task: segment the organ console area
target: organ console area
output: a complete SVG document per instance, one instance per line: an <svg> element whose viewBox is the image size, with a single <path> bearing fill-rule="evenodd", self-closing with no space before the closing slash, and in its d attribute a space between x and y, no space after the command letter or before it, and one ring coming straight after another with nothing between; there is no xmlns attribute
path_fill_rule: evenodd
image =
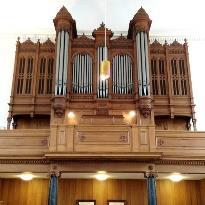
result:
<svg viewBox="0 0 205 205"><path fill-rule="evenodd" d="M78 35L75 21L65 7L62 7L53 21L56 31L56 41L53 42L49 39L44 42L33 42L29 39L23 42L18 39L16 46L16 52L12 90L9 106L8 128L13 127L14 129L31 128L48 128L52 120L61 118L65 121L67 113L71 111L76 113L79 118L76 123L85 122L83 119L96 119L104 117L104 119L114 119L115 122L121 120L121 124L125 123L124 117L131 111L136 112L136 116L132 123L138 125L153 125L160 130L170 130L174 129L183 130L189 130L192 124L196 130L196 124L192 91L188 51L188 46L186 41L182 44L176 41L169 44L166 41L163 45L157 41L150 42L149 37L149 32L151 24L151 20L143 8L141 7L130 22L127 36L115 36L113 32L106 28L107 41L105 49L104 43L105 27L103 23L98 28L93 31L92 36ZM111 74L109 79L105 80L100 80L100 63L105 57L105 53L111 64Z"/></svg>

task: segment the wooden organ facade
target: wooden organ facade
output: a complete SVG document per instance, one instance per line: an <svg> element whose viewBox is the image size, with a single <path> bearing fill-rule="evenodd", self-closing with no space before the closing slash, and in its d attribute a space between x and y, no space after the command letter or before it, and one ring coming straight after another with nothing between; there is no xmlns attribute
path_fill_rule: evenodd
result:
<svg viewBox="0 0 205 205"><path fill-rule="evenodd" d="M104 47L104 35L105 25L102 23L98 29L94 30L91 37L84 35L78 36L75 22L64 6L59 12L54 20L54 24L56 29L56 42L54 43L49 39L43 43L38 42L34 43L29 39L24 42L17 41L15 67L9 113L8 124L13 120L14 128L49 128L51 112L53 107L55 114L63 114L65 110L69 110L81 112L81 116L86 115L105 115L118 116L130 110L143 113L142 117L147 115L152 116L151 123L155 124L158 129L172 129L174 128L170 125L175 118L180 122L177 129L187 130L190 129L190 119L192 119L194 128L196 127L195 123L194 106L192 92L187 41L180 45L176 40L170 44L166 42L162 45L156 39L153 43L149 43L149 30L151 25L151 21L145 11L141 8L130 22L128 33L127 37L123 36L113 37L113 32L107 29L107 48ZM111 63L111 75L109 79L104 81L100 79L100 63L104 58L106 52ZM142 120L140 114L137 114L136 124ZM40 118L42 122L37 125L31 121L38 121ZM30 125L26 124L30 121Z"/></svg>

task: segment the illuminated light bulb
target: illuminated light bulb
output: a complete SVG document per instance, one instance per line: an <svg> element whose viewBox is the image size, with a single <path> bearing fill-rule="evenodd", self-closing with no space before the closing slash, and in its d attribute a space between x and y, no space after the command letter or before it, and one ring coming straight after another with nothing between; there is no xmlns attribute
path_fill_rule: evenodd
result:
<svg viewBox="0 0 205 205"><path fill-rule="evenodd" d="M110 76L110 61L106 60L105 60L101 62L100 69L100 78L101 80L105 80L109 78Z"/></svg>
<svg viewBox="0 0 205 205"><path fill-rule="evenodd" d="M34 175L32 173L28 172L26 172L22 173L19 177L23 180L28 181L33 179Z"/></svg>
<svg viewBox="0 0 205 205"><path fill-rule="evenodd" d="M96 174L98 175L95 175L95 178L100 181L103 181L109 178L109 174L108 176L105 171L100 171Z"/></svg>
<svg viewBox="0 0 205 205"><path fill-rule="evenodd" d="M131 118L135 117L136 113L135 111L131 111L130 110L129 115Z"/></svg>
<svg viewBox="0 0 205 205"><path fill-rule="evenodd" d="M174 173L172 174L168 177L171 181L176 182L178 182L184 179L186 177L183 176L179 173Z"/></svg>
<svg viewBox="0 0 205 205"><path fill-rule="evenodd" d="M75 116L74 112L69 112L68 114L68 118L74 118Z"/></svg>

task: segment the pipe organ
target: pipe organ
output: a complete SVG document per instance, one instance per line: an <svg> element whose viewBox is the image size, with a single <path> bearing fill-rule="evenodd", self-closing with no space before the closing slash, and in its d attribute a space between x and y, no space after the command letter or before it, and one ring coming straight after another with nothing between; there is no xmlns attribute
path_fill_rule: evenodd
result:
<svg viewBox="0 0 205 205"><path fill-rule="evenodd" d="M148 34L145 32L138 32L136 36L137 57L138 65L138 76L139 94L141 96L145 96L150 95L150 86L149 71L148 46Z"/></svg>
<svg viewBox="0 0 205 205"><path fill-rule="evenodd" d="M132 63L131 58L127 55L117 55L113 58L112 63L112 92L115 94L132 94L133 90L133 82Z"/></svg>
<svg viewBox="0 0 205 205"><path fill-rule="evenodd" d="M77 54L74 59L73 65L72 82L72 92L74 93L91 94L92 92L92 71L93 73L92 65L92 58L87 54Z"/></svg>
<svg viewBox="0 0 205 205"><path fill-rule="evenodd" d="M109 79L105 80L100 79L100 66L101 62L105 59L105 54L106 53L107 54L106 58L108 58L108 51L107 47L105 47L107 48L101 46L97 48L97 97L100 98L107 98L108 96L108 80ZM107 51L105 53L105 50L105 48Z"/></svg>
<svg viewBox="0 0 205 205"><path fill-rule="evenodd" d="M193 96L192 97L187 41L182 44L176 41L169 44L167 42L163 45L156 40L150 44L149 37L149 31L151 24L148 14L141 8L136 14L130 22L127 36L113 36L113 32L107 28L107 48L104 47L105 27L103 23L98 28L93 31L92 36L87 36L84 34L78 37L75 21L64 6L55 17L54 22L56 33L56 42L54 43L49 39L45 42L40 42L34 43L29 39L23 43L18 40L16 50L16 59L13 86L9 114L9 119L13 118L16 124L21 124L18 120L20 115L27 116L25 122L28 122L28 116L48 116L47 119L51 116L62 117L67 110L77 111L92 115L113 115L122 116L122 113L134 110L142 114L144 118L151 115L150 110L152 110L152 115L156 120L155 124L158 128L167 129L167 125L163 124L165 121L168 125L171 118L179 118L188 127L189 120L192 118L195 123ZM100 80L100 64L106 57L111 63L111 77L106 80ZM161 116L167 120L158 121ZM50 115L53 109L54 114Z"/></svg>
<svg viewBox="0 0 205 205"><path fill-rule="evenodd" d="M57 43L56 62L56 80L55 91L55 95L66 95L67 91L67 75L68 57L69 38L69 35L67 31L61 30L63 31L58 32L57 35Z"/></svg>

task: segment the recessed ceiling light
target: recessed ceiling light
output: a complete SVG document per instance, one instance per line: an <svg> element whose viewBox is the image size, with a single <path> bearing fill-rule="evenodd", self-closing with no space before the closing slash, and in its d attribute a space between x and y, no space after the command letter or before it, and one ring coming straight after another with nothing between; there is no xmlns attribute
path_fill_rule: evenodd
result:
<svg viewBox="0 0 205 205"><path fill-rule="evenodd" d="M184 179L186 177L183 176L179 173L174 173L172 174L167 178L174 182L178 182Z"/></svg>
<svg viewBox="0 0 205 205"><path fill-rule="evenodd" d="M109 178L109 174L108 176L105 171L99 171L95 176L96 179L100 181L103 181Z"/></svg>
<svg viewBox="0 0 205 205"><path fill-rule="evenodd" d="M33 179L34 175L30 172L25 172L20 175L18 176L23 180L28 181Z"/></svg>

